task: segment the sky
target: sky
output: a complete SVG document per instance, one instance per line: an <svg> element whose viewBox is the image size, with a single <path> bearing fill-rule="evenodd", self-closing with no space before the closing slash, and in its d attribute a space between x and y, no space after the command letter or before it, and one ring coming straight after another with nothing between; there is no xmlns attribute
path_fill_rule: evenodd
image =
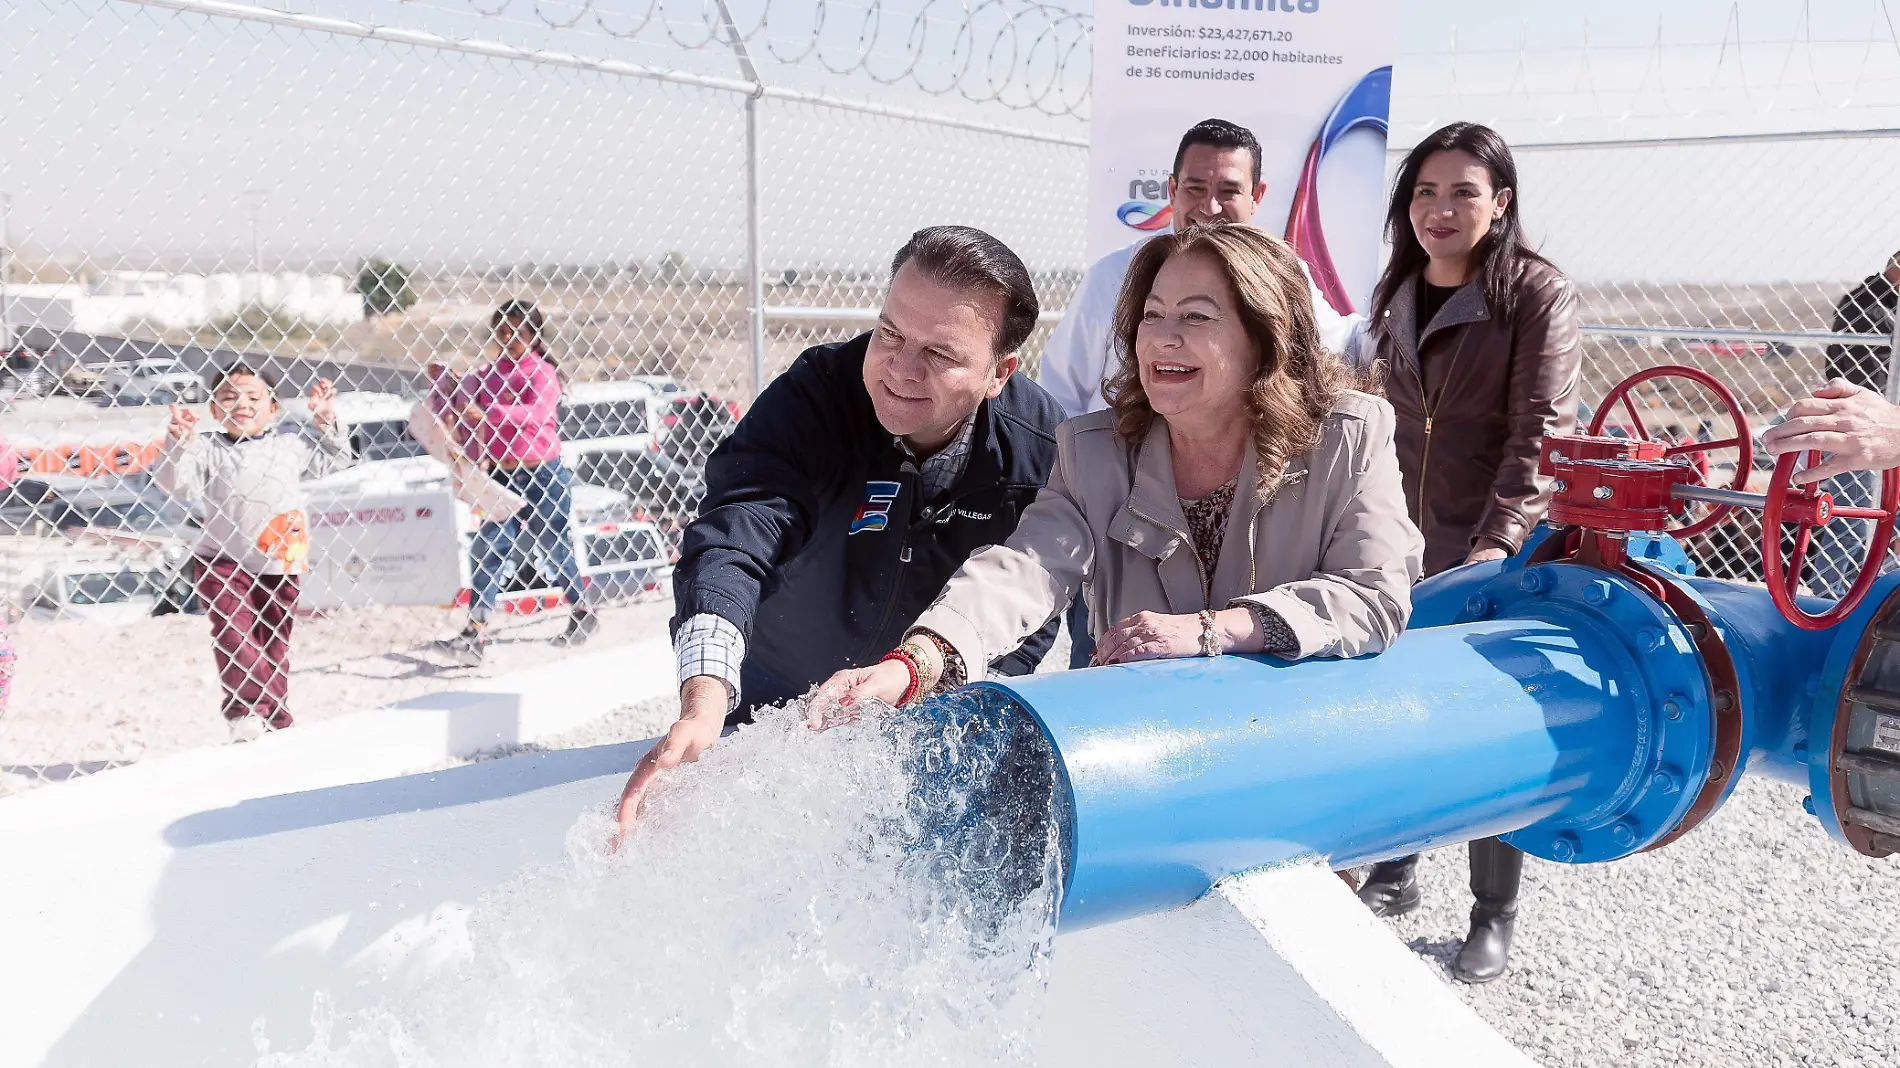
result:
<svg viewBox="0 0 1900 1068"><path fill-rule="evenodd" d="M247 267L256 244L267 266L352 262L369 255L434 264L630 262L677 251L693 264L730 267L744 261L745 102L738 94L170 12L121 0L0 4L0 192L9 195L15 244L111 266ZM1891 176L1900 172L1900 137L1687 146L1540 147L1572 141L1900 128L1900 4L1893 1L1612 3L1402 0L1391 145L1399 147L1453 117L1490 122L1519 146L1526 221L1547 250L1581 279L1709 282L1850 279L1870 272L1900 241ZM990 228L1041 269L1080 267L1084 149L767 100L757 105L764 254L770 268L874 266L915 226L954 220ZM979 4L966 24L960 4L904 0L874 6L735 0L731 9L767 82L1076 138L1089 137L1088 4ZM265 0L292 10L733 78L739 67L694 0L397 0Z"/></svg>

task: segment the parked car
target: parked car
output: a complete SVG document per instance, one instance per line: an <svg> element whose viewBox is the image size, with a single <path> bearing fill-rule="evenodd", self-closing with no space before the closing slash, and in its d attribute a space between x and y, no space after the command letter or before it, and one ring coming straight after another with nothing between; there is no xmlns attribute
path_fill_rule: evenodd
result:
<svg viewBox="0 0 1900 1068"><path fill-rule="evenodd" d="M36 474L18 479L0 500L0 525L6 526L4 533L60 534L116 542L194 543L199 529L197 513L154 486L146 475L94 477Z"/></svg>
<svg viewBox="0 0 1900 1068"><path fill-rule="evenodd" d="M706 458L736 427L741 417L737 403L702 392L666 398L660 418L659 445L674 460L689 467L703 468Z"/></svg>
<svg viewBox="0 0 1900 1068"><path fill-rule="evenodd" d="M0 497L0 535L35 537L56 548L53 557L84 563L74 575L91 576L61 595L70 598L98 595L102 560L137 560L137 579L114 580L131 590L149 592L155 599L151 610L158 613L195 610L189 559L201 527L196 509L180 504L151 484L146 475L94 478L65 475L36 475L20 479Z"/></svg>
<svg viewBox="0 0 1900 1068"><path fill-rule="evenodd" d="M18 347L7 352L4 361L0 361L0 393L5 393L17 398L30 398L44 396L52 390L55 378L46 366L43 354L30 348Z"/></svg>
<svg viewBox="0 0 1900 1068"><path fill-rule="evenodd" d="M675 379L664 375L637 375L624 380L631 383L645 385L656 394L665 395L686 392L686 387Z"/></svg>
<svg viewBox="0 0 1900 1068"><path fill-rule="evenodd" d="M170 403L173 399L194 404L206 400L207 392L203 379L178 359L170 357L147 357L128 362L116 362L107 365L100 374L99 389L113 403Z"/></svg>
<svg viewBox="0 0 1900 1068"><path fill-rule="evenodd" d="M61 373L55 383L55 390L76 397L89 397L99 395L102 391L102 375L97 371L75 361Z"/></svg>
<svg viewBox="0 0 1900 1068"><path fill-rule="evenodd" d="M25 607L31 617L49 620L80 620L123 626L154 614L196 609L189 585L172 559L152 551L124 552L101 546L76 545L58 540L26 536L0 535L0 599Z"/></svg>

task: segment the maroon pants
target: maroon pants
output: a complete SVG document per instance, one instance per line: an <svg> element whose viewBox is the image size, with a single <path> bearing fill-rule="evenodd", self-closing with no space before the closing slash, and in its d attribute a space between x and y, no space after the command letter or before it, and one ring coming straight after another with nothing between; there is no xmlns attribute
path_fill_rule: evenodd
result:
<svg viewBox="0 0 1900 1068"><path fill-rule="evenodd" d="M211 620L215 658L223 694L222 712L227 721L255 714L279 730L293 724L286 707L289 679L289 658L293 613L299 593L299 577L255 575L229 559L198 560L197 593Z"/></svg>

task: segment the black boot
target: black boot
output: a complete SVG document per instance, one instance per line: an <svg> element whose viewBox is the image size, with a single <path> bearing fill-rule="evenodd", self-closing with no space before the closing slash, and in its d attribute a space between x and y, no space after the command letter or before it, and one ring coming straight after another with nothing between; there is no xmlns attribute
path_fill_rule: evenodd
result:
<svg viewBox="0 0 1900 1068"><path fill-rule="evenodd" d="M1358 889L1357 896L1375 916L1388 917L1402 916L1416 909L1420 903L1421 893L1415 878L1418 854L1375 864L1366 880Z"/></svg>
<svg viewBox="0 0 1900 1068"><path fill-rule="evenodd" d="M481 665L483 661L487 642L482 628L471 622L455 637L444 643L445 647L462 667L476 667Z"/></svg>
<svg viewBox="0 0 1900 1068"><path fill-rule="evenodd" d="M1464 943L1451 967L1453 976L1464 983L1481 984L1496 979L1507 969L1523 863L1523 853L1494 838L1470 842L1471 885L1476 901L1471 916L1471 926Z"/></svg>
<svg viewBox="0 0 1900 1068"><path fill-rule="evenodd" d="M565 632L550 641L557 647L569 648L583 646L599 628L599 618L589 609L577 607L573 610Z"/></svg>

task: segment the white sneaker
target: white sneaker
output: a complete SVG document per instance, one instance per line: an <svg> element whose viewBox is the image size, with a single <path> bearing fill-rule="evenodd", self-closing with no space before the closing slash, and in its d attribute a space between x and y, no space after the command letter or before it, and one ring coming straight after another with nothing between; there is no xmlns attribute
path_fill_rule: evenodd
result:
<svg viewBox="0 0 1900 1068"><path fill-rule="evenodd" d="M228 721L232 743L241 743L253 741L270 732L270 728L264 719L255 715L247 715L239 719Z"/></svg>

